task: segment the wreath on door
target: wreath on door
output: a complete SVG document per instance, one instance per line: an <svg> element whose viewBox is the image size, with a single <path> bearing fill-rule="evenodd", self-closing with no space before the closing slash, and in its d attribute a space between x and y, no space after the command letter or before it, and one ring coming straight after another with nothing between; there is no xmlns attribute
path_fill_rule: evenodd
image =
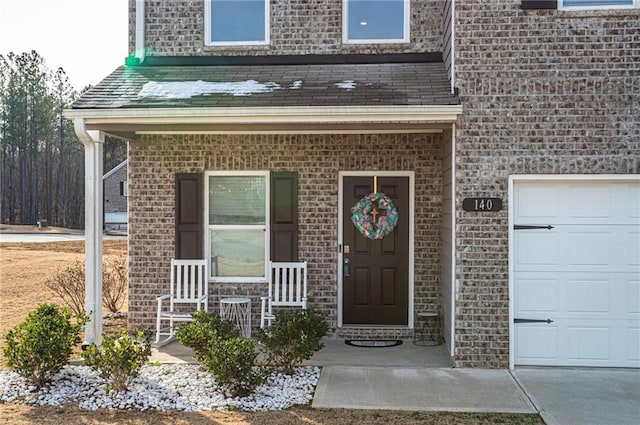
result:
<svg viewBox="0 0 640 425"><path fill-rule="evenodd" d="M359 200L351 209L352 214L351 220L354 225L363 236L373 240L382 239L387 235L393 231L397 224L399 216L397 210L392 201L388 196L381 192L373 192Z"/></svg>

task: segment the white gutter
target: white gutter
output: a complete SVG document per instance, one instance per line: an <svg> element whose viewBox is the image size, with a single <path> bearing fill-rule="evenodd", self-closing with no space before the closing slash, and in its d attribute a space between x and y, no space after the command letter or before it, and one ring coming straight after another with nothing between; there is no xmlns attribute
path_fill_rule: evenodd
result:
<svg viewBox="0 0 640 425"><path fill-rule="evenodd" d="M102 252L103 244L102 237L103 215L103 154L104 134L99 131L87 131L85 121L81 118L75 118L74 123L75 134L85 146L85 310L91 317L85 328L85 346L92 343L101 344L102 340Z"/></svg>
<svg viewBox="0 0 640 425"><path fill-rule="evenodd" d="M316 107L306 106L284 107L244 107L222 108L153 108L81 109L65 110L65 116L69 118L85 118L90 125L109 124L235 124L286 123L360 123L383 122L410 123L431 122L455 122L462 111L462 105L428 105L410 106L401 105L397 106L370 106Z"/></svg>
<svg viewBox="0 0 640 425"><path fill-rule="evenodd" d="M145 59L145 0L136 0L135 29L135 56L138 60L140 65Z"/></svg>

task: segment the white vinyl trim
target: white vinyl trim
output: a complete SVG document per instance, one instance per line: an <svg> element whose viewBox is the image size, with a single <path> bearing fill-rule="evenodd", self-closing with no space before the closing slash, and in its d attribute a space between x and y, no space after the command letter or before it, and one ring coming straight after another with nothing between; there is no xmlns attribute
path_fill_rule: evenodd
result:
<svg viewBox="0 0 640 425"><path fill-rule="evenodd" d="M397 105L395 106L337 106L327 107L319 106L261 107L207 108L151 108L85 109L68 109L63 112L68 119L85 118L88 125L111 124L172 124L267 123L319 123L396 122L455 122L462 109L462 105Z"/></svg>
<svg viewBox="0 0 640 425"><path fill-rule="evenodd" d="M640 181L640 175L594 174L587 175L583 174L578 174L574 175L510 175L508 179L508 240L508 270L509 280L508 284L509 296L509 367L512 371L515 367L515 354L514 297L515 292L514 271L515 252L514 243L514 232L513 228L514 224L514 189L516 184L520 182L531 181L553 181L557 182L580 181Z"/></svg>
<svg viewBox="0 0 640 425"><path fill-rule="evenodd" d="M414 236L415 227L414 223L415 195L415 172L411 171L380 171L372 170L370 171L340 171L338 174L338 209L337 214L338 226L338 233L337 238L338 242L337 283L337 300L338 304L337 309L338 314L337 321L338 328L343 327L343 281L342 276L343 254L339 248L343 246L343 227L342 212L344 207L343 196L344 184L343 177L359 176L400 177L408 177L409 181L409 264L408 277L409 281L408 320L408 328L413 330L414 324Z"/></svg>
<svg viewBox="0 0 640 425"><path fill-rule="evenodd" d="M451 190L451 253L450 251L451 259L451 280L450 284L451 290L450 296L451 300L450 312L451 316L451 328L448 342L450 355L453 359L455 351L456 305L456 224L456 125L452 123L451 140Z"/></svg>

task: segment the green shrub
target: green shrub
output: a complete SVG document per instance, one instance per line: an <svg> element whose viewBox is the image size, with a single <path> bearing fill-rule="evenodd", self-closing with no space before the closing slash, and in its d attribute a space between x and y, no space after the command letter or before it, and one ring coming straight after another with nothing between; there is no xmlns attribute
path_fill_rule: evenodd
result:
<svg viewBox="0 0 640 425"><path fill-rule="evenodd" d="M24 322L6 332L6 345L3 350L9 366L34 385L39 388L47 384L51 379L68 361L74 345L80 342L79 334L89 316L76 316L76 324L71 323L71 312L66 308L62 308L54 304L42 304L35 310L30 312Z"/></svg>
<svg viewBox="0 0 640 425"><path fill-rule="evenodd" d="M285 373L290 374L294 373L294 367L310 357L324 346L321 341L328 331L328 326L324 317L312 309L305 310L289 310L276 313L276 319L272 325L258 333L258 341L263 344L267 355L267 362L275 366Z"/></svg>
<svg viewBox="0 0 640 425"><path fill-rule="evenodd" d="M236 397L242 397L251 394L255 389L259 385L264 381L265 375L264 371L255 367L256 360L258 353L256 350L254 340L242 337L227 338L216 338L209 343L208 356L205 357L202 362L207 371L213 374L217 382L222 385L226 386L231 396Z"/></svg>
<svg viewBox="0 0 640 425"><path fill-rule="evenodd" d="M219 384L227 387L229 392L233 396L245 396L251 394L254 390L264 379L264 372L254 367L258 353L253 340L241 337L240 332L232 322L222 319L217 315L200 311L193 314L194 321L181 324L176 328L175 337L180 343L194 350L194 358L203 365L208 372L212 373Z"/></svg>
<svg viewBox="0 0 640 425"><path fill-rule="evenodd" d="M148 336L138 329L132 335L122 331L120 336L116 338L105 337L101 348L94 343L89 346L84 353L84 364L96 371L100 377L110 382L110 389L117 391L123 391L127 389L133 378L137 377L141 367L146 364L151 353L150 341Z"/></svg>
<svg viewBox="0 0 640 425"><path fill-rule="evenodd" d="M215 314L209 314L201 310L192 314L194 321L179 324L176 329L175 333L175 337L181 344L191 348L194 352L194 357L198 362L202 362L209 356L210 342L219 338L224 339L235 338L240 337L240 332L232 322L221 318Z"/></svg>

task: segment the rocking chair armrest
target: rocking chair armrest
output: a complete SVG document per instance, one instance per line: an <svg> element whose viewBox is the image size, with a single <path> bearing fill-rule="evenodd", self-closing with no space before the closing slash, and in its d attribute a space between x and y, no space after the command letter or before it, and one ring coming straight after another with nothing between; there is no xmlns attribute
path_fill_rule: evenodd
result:
<svg viewBox="0 0 640 425"><path fill-rule="evenodd" d="M159 296L156 298L158 302L160 302L166 299L172 298L170 294L166 294L164 295Z"/></svg>
<svg viewBox="0 0 640 425"><path fill-rule="evenodd" d="M197 299L200 301L204 301L208 299L208 295L203 295Z"/></svg>
<svg viewBox="0 0 640 425"><path fill-rule="evenodd" d="M270 298L267 296L261 296L260 299L262 301L266 301Z"/></svg>

